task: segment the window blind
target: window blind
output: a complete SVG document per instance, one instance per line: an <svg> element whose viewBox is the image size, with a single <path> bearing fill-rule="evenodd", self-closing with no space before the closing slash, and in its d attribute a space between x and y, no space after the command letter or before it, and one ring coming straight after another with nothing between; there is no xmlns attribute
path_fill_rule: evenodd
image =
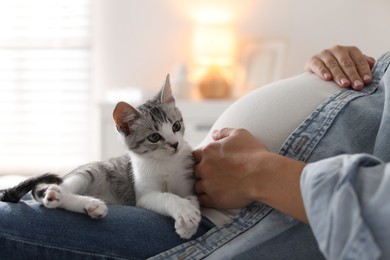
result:
<svg viewBox="0 0 390 260"><path fill-rule="evenodd" d="M0 174L33 174L68 169L77 165L88 162L91 158L92 137L91 132L92 121L91 114L92 108L90 76L90 4L88 0L0 0Z"/></svg>

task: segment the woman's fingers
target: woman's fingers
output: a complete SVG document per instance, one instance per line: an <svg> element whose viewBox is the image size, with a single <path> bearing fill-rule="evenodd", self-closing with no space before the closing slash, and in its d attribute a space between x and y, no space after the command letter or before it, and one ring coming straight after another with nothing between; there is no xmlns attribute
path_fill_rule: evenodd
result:
<svg viewBox="0 0 390 260"><path fill-rule="evenodd" d="M355 46L343 46L337 45L329 49L324 50L318 54L309 59L305 66L305 71L311 71L325 80L334 80L342 88L351 87L357 90L361 90L365 84L371 82L372 78L371 69L375 61L374 59L365 55Z"/></svg>

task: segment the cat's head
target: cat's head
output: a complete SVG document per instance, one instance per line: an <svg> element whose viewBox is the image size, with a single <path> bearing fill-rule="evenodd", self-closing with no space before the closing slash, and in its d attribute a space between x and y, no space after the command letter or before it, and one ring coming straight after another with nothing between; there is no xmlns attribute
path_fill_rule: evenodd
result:
<svg viewBox="0 0 390 260"><path fill-rule="evenodd" d="M144 154L154 157L161 157L170 156L180 151L184 144L184 131L185 129L182 116L175 104L175 100L172 93L168 74L166 80L158 94L154 98L135 108L125 102L120 102L116 105L113 114L117 129L125 137L125 142L129 150L140 155Z"/></svg>

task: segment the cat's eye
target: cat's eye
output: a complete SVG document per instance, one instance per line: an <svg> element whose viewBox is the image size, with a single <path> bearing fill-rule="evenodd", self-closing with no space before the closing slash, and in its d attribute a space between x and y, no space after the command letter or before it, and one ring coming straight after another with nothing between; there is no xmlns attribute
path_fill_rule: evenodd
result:
<svg viewBox="0 0 390 260"><path fill-rule="evenodd" d="M154 143L158 142L161 138L161 137L158 133L154 133L150 135L146 138L151 142Z"/></svg>
<svg viewBox="0 0 390 260"><path fill-rule="evenodd" d="M173 132L177 132L180 131L181 127L181 125L179 121L177 121L173 124L172 128Z"/></svg>

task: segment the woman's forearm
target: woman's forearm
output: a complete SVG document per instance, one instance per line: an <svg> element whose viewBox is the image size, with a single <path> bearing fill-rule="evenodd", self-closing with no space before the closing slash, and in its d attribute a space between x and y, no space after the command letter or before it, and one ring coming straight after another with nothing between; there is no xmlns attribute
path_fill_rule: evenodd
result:
<svg viewBox="0 0 390 260"><path fill-rule="evenodd" d="M258 168L260 170L248 176L244 184L247 188L250 197L254 200L259 201L272 207L297 219L306 223L308 222L302 199L300 188L300 179L301 173L306 164L283 156L267 152L262 152L259 156L258 164L263 164Z"/></svg>

